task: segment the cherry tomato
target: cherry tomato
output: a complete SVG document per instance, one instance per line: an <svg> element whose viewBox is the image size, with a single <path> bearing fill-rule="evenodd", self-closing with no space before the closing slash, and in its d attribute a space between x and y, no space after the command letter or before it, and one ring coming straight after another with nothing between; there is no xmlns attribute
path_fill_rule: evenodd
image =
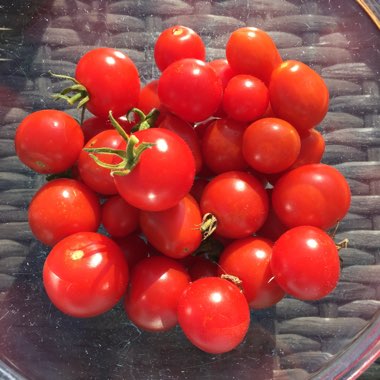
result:
<svg viewBox="0 0 380 380"><path fill-rule="evenodd" d="M93 159L88 152L83 150L79 157L78 164L78 168L81 179L93 190L100 194L109 195L117 194L117 189L113 178L110 173L110 169L104 168L98 165ZM99 148L104 147L117 149L123 140L119 133L114 129L109 129L98 134L91 139L86 143L85 148ZM96 154L97 158L103 162L110 164L114 162L115 159L113 155L101 154Z"/></svg>
<svg viewBox="0 0 380 380"><path fill-rule="evenodd" d="M338 252L335 243L327 233L315 227L309 226L300 226L291 229L284 233L276 242L272 250L271 268L278 284L289 294L299 299L306 300L317 300L322 298L331 292L336 286L339 279L340 269L340 262Z"/></svg>
<svg viewBox="0 0 380 380"><path fill-rule="evenodd" d="M273 243L266 239L255 237L248 237L248 238L236 240L226 247L222 253L219 260L219 267L218 274L228 274L238 277L242 282L243 293L246 297L250 307L257 309L267 308L273 306L283 298L284 292L273 277L272 271L270 265Z"/></svg>
<svg viewBox="0 0 380 380"><path fill-rule="evenodd" d="M142 329L150 331L163 331L168 330L177 324L177 309L178 301L180 296L189 284L190 278L182 264L172 259L161 256L155 256L143 260L137 263L131 271L130 286L124 304L127 315L132 322L137 326Z"/></svg>
<svg viewBox="0 0 380 380"><path fill-rule="evenodd" d="M222 100L223 90L221 81L213 68L204 62L196 59L189 58L176 61L167 67L160 76L158 87L158 91L159 97L163 105L176 115L185 120L191 122L198 122L206 119L213 115L218 109Z"/></svg>
<svg viewBox="0 0 380 380"><path fill-rule="evenodd" d="M101 219L103 226L108 233L113 237L123 237L127 236L139 228L139 210L132 206L127 203L122 197L118 195L114 195L106 200L103 204L101 210Z"/></svg>
<svg viewBox="0 0 380 380"><path fill-rule="evenodd" d="M190 193L199 204L204 189L208 183L209 181L208 179L200 177L197 177L194 181L193 185L190 191Z"/></svg>
<svg viewBox="0 0 380 380"><path fill-rule="evenodd" d="M205 163L212 172L217 174L233 170L244 170L248 168L248 165L243 156L242 149L242 143L244 131L247 125L244 123L238 122L232 119L226 119L222 118L214 121L208 126L202 139L202 152Z"/></svg>
<svg viewBox="0 0 380 380"><path fill-rule="evenodd" d="M48 246L52 246L65 237L77 232L92 231L96 231L100 224L100 205L97 196L84 184L76 180L70 179L57 179L44 184L37 192L32 199L28 211L28 219L31 230L37 239Z"/></svg>
<svg viewBox="0 0 380 380"><path fill-rule="evenodd" d="M208 64L214 69L218 76L221 80L223 89L225 89L227 85L231 78L235 76L236 74L233 70L230 65L226 59L217 59L209 62Z"/></svg>
<svg viewBox="0 0 380 380"><path fill-rule="evenodd" d="M259 79L250 75L239 74L233 77L228 83L224 91L223 100L223 109L230 118L244 122L250 122L262 116L267 110L269 102L269 91L265 84Z"/></svg>
<svg viewBox="0 0 380 380"><path fill-rule="evenodd" d="M40 110L30 114L21 122L16 131L15 140L15 147L16 153L21 162L38 173L45 174L59 173L67 170L73 166L77 159L83 147L84 141L83 133L80 126L76 120L62 111L54 110Z"/></svg>
<svg viewBox="0 0 380 380"><path fill-rule="evenodd" d="M202 217L197 203L193 197L188 194L172 208L165 210L156 212L148 211L140 211L140 224L142 231L147 238L150 244L163 254L175 258L182 258L191 254L198 248L202 240L202 236L200 228L202 221Z"/></svg>
<svg viewBox="0 0 380 380"><path fill-rule="evenodd" d="M298 61L290 60L284 62L273 71L269 87L270 100L271 106L274 112L278 117L287 121L300 131L304 131L314 127L322 121L328 110L329 96L328 88L321 76L307 65Z"/></svg>
<svg viewBox="0 0 380 380"><path fill-rule="evenodd" d="M184 333L193 345L208 353L217 354L228 352L237 347L243 340L247 332L249 326L250 318L249 306L244 296L236 285L224 279L216 277L206 277L197 280L190 284L181 296L178 305L178 322Z"/></svg>
<svg viewBox="0 0 380 380"><path fill-rule="evenodd" d="M181 59L188 58L195 58L204 61L206 54L205 46L200 36L193 30L187 27L180 25L176 25L161 32L156 41L154 48L154 56L156 64L160 71L164 71L170 64Z"/></svg>
<svg viewBox="0 0 380 380"><path fill-rule="evenodd" d="M105 236L94 232L80 232L69 236L58 242L53 248L48 255L43 268L43 281L45 289L50 299L55 306L64 313L74 317L84 318L97 316L113 308L120 300L126 291L129 277L127 262L121 250L112 240Z"/></svg>
<svg viewBox="0 0 380 380"><path fill-rule="evenodd" d="M209 183L204 190L200 203L202 214L211 213L216 217L217 221L216 233L224 237L233 239L247 237L255 232L263 225L268 213L268 196L260 181L248 173L237 171L232 171L215 176Z"/></svg>
<svg viewBox="0 0 380 380"><path fill-rule="evenodd" d="M161 211L175 206L190 190L194 180L195 172L195 163L193 155L186 142L173 132L162 128L152 128L134 133L140 142L145 142L154 144L151 148L144 151L141 155L138 163L128 175L115 175L114 179L117 189L120 194L128 203L137 208L149 211ZM126 150L126 143L124 140L118 149Z"/></svg>
<svg viewBox="0 0 380 380"><path fill-rule="evenodd" d="M76 67L75 76L76 80L85 87L88 93L89 100L86 104L87 109L95 115L104 118L108 118L109 112L112 111L114 117L126 115L131 108L136 107L139 99L140 87L139 73L135 65L129 57L120 51L110 48L95 48L83 55L78 62Z"/></svg>
<svg viewBox="0 0 380 380"><path fill-rule="evenodd" d="M301 146L301 141L296 129L286 121L276 118L264 118L258 120L253 123L245 130L242 142L242 153L246 161L251 167L259 172L266 173L275 173L280 172L290 167L296 160L299 154Z"/></svg>
<svg viewBox="0 0 380 380"><path fill-rule="evenodd" d="M346 215L349 209L351 197L349 185L344 177L338 170L331 166L323 164L311 164L301 166L286 173L275 184L272 196L272 202L274 210L278 217L286 226L291 227L306 225L311 225L323 229L327 229L332 227Z"/></svg>
<svg viewBox="0 0 380 380"><path fill-rule="evenodd" d="M226 57L232 69L238 73L251 75L261 79L264 83L268 85L271 77L272 72L282 61L278 51L271 37L265 31L252 27L243 27L233 31L226 45Z"/></svg>

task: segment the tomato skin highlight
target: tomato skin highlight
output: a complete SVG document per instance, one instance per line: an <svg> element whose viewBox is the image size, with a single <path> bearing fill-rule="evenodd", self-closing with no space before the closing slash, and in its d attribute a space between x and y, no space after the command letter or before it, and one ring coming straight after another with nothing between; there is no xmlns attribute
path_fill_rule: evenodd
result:
<svg viewBox="0 0 380 380"><path fill-rule="evenodd" d="M50 299L56 307L64 313L73 317L82 318L94 317L109 310L117 304L126 291L129 277L127 262L119 246L106 236L93 232L80 232L69 236L58 242L52 249L48 255L43 268L43 281L45 289Z"/></svg>
<svg viewBox="0 0 380 380"><path fill-rule="evenodd" d="M187 337L196 347L208 353L215 354L225 353L234 349L243 341L249 326L250 318L250 314L249 307L244 295L242 294L237 286L226 280L218 277L205 277L192 282L183 293L179 299L178 308L178 321L180 326Z"/></svg>
<svg viewBox="0 0 380 380"><path fill-rule="evenodd" d="M339 279L340 269L340 264L339 255L335 243L327 233L320 229L312 226L299 226L286 231L275 243L272 251L271 268L278 284L283 288L285 292L301 300L317 300L322 298L329 294L336 286Z"/></svg>

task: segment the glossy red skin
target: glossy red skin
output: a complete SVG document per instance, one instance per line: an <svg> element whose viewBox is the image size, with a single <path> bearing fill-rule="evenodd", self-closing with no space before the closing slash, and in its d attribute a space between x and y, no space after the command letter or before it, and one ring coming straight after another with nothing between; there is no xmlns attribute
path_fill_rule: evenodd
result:
<svg viewBox="0 0 380 380"><path fill-rule="evenodd" d="M86 88L90 99L86 104L87 109L96 116L108 119L109 111L112 111L114 117L126 115L131 108L136 107L139 99L140 87L140 82L138 70L130 58L121 52L111 48L95 48L84 54L78 62L76 67L75 76L76 80ZM105 95L105 88L107 91Z"/></svg>
<svg viewBox="0 0 380 380"><path fill-rule="evenodd" d="M228 83L224 91L223 100L223 109L229 117L235 120L243 122L251 122L263 116L267 109L269 104L269 91L265 84L259 79L250 75L241 74L233 77Z"/></svg>
<svg viewBox="0 0 380 380"><path fill-rule="evenodd" d="M133 133L141 142L147 142L154 143L154 146L144 151L141 156L138 163L129 174L123 176L115 175L114 180L119 193L128 203L139 209L150 211L161 211L173 207L189 192L194 181L195 171L195 163L193 155L186 142L173 132L162 128L153 128ZM118 149L125 149L126 143L122 142Z"/></svg>
<svg viewBox="0 0 380 380"><path fill-rule="evenodd" d="M234 71L231 67L226 59L215 59L217 60L210 61L208 64L215 70L222 82L223 89L225 89L228 83L232 77L236 75Z"/></svg>
<svg viewBox="0 0 380 380"><path fill-rule="evenodd" d="M284 62L273 71L269 87L270 101L272 109L277 116L289 122L299 131L304 131L314 127L322 121L328 111L329 97L328 89L324 81L320 75L304 63L294 60L290 60Z"/></svg>
<svg viewBox="0 0 380 380"><path fill-rule="evenodd" d="M123 252L127 260L129 269L131 269L140 261L148 257L149 257L149 248L145 241L135 232L125 237L119 238L121 237L113 237L112 239L117 243L119 247Z"/></svg>
<svg viewBox="0 0 380 380"><path fill-rule="evenodd" d="M59 173L67 170L73 166L77 159L83 147L84 141L83 133L80 126L76 120L69 115L62 111L54 110L40 110L30 114L21 122L16 131L15 140L15 147L16 153L21 162L36 172L43 174L50 174Z"/></svg>
<svg viewBox="0 0 380 380"><path fill-rule="evenodd" d="M300 226L291 229L284 233L276 242L273 248L272 254L271 265L272 271L279 285L283 288L285 292L301 300L317 300L322 298L329 294L336 286L339 279L340 269L340 264L338 252L335 243L327 233L317 228L310 226Z"/></svg>
<svg viewBox="0 0 380 380"><path fill-rule="evenodd" d="M232 350L238 346L243 340L248 330L250 319L249 307L246 299L237 286L226 280L218 277L205 277L195 281L185 290L180 298L178 305L178 321L180 326L187 337L195 346L204 351L209 353L216 354L224 353Z"/></svg>
<svg viewBox="0 0 380 380"><path fill-rule="evenodd" d="M248 168L248 165L243 156L242 149L242 144L244 131L247 126L246 123L238 122L232 119L223 118L216 120L208 126L201 141L202 145L202 152L205 164L212 172L218 174L233 170L244 170Z"/></svg>
<svg viewBox="0 0 380 380"><path fill-rule="evenodd" d="M269 83L272 72L282 61L278 51L271 37L265 31L251 27L243 27L233 31L226 45L226 57L232 69L238 73L251 75L260 79L268 85Z"/></svg>
<svg viewBox="0 0 380 380"><path fill-rule="evenodd" d="M286 173L275 184L272 196L272 202L274 210L282 223L289 227L293 227L305 225L310 225L324 229L328 229L332 227L346 215L350 206L351 195L349 186L345 178L338 170L331 166L323 164L311 164L301 166Z"/></svg>
<svg viewBox="0 0 380 380"><path fill-rule="evenodd" d="M45 289L50 299L55 306L64 313L77 318L85 318L97 316L113 308L120 300L127 288L129 276L127 262L121 250L112 240L105 236L94 232L80 232L69 236L57 243L48 255L43 268L43 281Z"/></svg>
<svg viewBox="0 0 380 380"><path fill-rule="evenodd" d="M200 171L202 167L202 154L201 149L200 142L193 126L189 123L172 114L167 113L162 120L158 125L159 128L167 129L172 131L182 138L188 145L192 152L194 156L196 168L196 174Z"/></svg>
<svg viewBox="0 0 380 380"><path fill-rule="evenodd" d="M79 156L78 165L79 174L84 183L96 192L105 195L112 195L117 194L117 189L113 178L110 173L110 169L104 168L98 165L89 154L89 153L83 150ZM86 143L85 148L99 148L104 147L117 149L123 140L123 139L115 129L110 129L99 133ZM104 154L97 154L96 156L103 162L110 164L114 162L116 158L112 155Z"/></svg>
<svg viewBox="0 0 380 380"><path fill-rule="evenodd" d="M211 213L215 216L218 222L215 232L220 236L233 239L242 238L249 236L255 232L263 225L268 213L268 196L260 181L248 173L237 171L232 171L218 175L211 180L204 190L200 203L202 214Z"/></svg>
<svg viewBox="0 0 380 380"><path fill-rule="evenodd" d="M88 231L96 231L100 224L100 204L98 198L95 193L84 184L76 180L70 179L57 179L44 184L37 192L32 199L28 211L28 219L30 228L37 239L48 246L52 246L65 237L77 232Z"/></svg>
<svg viewBox="0 0 380 380"><path fill-rule="evenodd" d="M174 62L163 71L159 80L158 89L158 94L162 103L167 109L181 118L189 122L200 122L214 115L218 109L222 101L223 89L221 81L214 69L204 62L196 59L187 58Z"/></svg>
<svg viewBox="0 0 380 380"><path fill-rule="evenodd" d="M180 25L175 25L161 32L156 41L154 48L154 56L156 64L160 71L164 71L170 64L181 59L190 58L198 59L204 61L206 56L205 46L200 36L193 30L187 27Z"/></svg>
<svg viewBox="0 0 380 380"><path fill-rule="evenodd" d="M270 264L273 243L269 240L258 237L248 237L248 238L236 240L226 247L222 253L218 262L219 266L218 275L229 274L238 277L242 282L243 292L251 308L258 309L268 308L274 305L282 299L285 293L277 283L273 276Z"/></svg>
<svg viewBox="0 0 380 380"><path fill-rule="evenodd" d="M101 218L103 226L108 233L113 237L125 237L139 229L139 210L132 206L127 203L122 197L118 195L114 195L106 200L102 205L101 212Z"/></svg>
<svg viewBox="0 0 380 380"><path fill-rule="evenodd" d="M129 319L137 326L141 329L149 331L165 331L170 329L177 324L177 309L178 301L180 296L189 284L190 278L182 264L172 259L161 256L154 256L143 260L136 264L131 271L130 284L124 303L125 310Z"/></svg>
<svg viewBox="0 0 380 380"><path fill-rule="evenodd" d="M262 173L277 173L288 169L296 160L300 152L301 146L301 141L298 132L292 125L285 121L277 118L263 118L254 122L245 130L242 142L242 153L247 163L255 170Z"/></svg>
<svg viewBox="0 0 380 380"><path fill-rule="evenodd" d="M178 259L188 256L192 253L200 246L202 239L202 234L200 230L200 226L202 222L202 217L198 204L192 196L188 194L176 205L169 209L157 212L140 211L140 223L141 229L151 245L159 251L167 256Z"/></svg>

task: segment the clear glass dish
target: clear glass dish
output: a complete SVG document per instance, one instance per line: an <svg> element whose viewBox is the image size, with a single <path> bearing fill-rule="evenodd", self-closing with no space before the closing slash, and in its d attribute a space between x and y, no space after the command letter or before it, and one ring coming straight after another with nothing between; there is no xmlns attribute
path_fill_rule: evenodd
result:
<svg viewBox="0 0 380 380"><path fill-rule="evenodd" d="M380 47L379 31L369 17L355 1L337 0L255 0L197 1L165 0L161 1L63 0L33 0L10 1L0 6L0 358L0 379L254 379L355 378L378 357L380 350L380 119L379 75ZM138 65L143 83L159 75L153 64L153 44L160 31L178 22L193 28L205 39L209 59L223 57L223 46L230 31L245 25L262 28L270 33L276 42L284 59L293 58L309 64L323 75L330 89L331 101L328 115L319 127L327 142L324 162L335 165L348 178L353 195L350 213L340 227L337 238L349 238L349 249L342 250L343 270L337 290L320 302L303 302L287 298L271 309L252 314L252 325L244 343L232 352L217 356L205 354L189 344L178 328L165 333L154 334L140 331L127 320L120 305L103 316L80 320L65 316L51 305L42 287L41 270L48 249L34 239L27 224L27 208L32 195L44 180L24 167L15 156L13 138L18 124L29 112L44 108L68 109L63 102L54 102L50 95L63 83L52 82L48 72L73 74L76 60L93 46L111 46L127 52ZM377 1L369 1L370 8L380 14Z"/></svg>

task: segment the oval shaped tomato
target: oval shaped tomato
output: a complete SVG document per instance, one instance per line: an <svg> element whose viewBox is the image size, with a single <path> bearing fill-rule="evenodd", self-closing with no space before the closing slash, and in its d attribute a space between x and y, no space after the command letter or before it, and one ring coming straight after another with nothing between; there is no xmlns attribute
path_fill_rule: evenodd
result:
<svg viewBox="0 0 380 380"><path fill-rule="evenodd" d="M163 331L168 330L177 324L177 309L178 301L180 296L189 284L190 278L183 266L178 262L170 258L159 256L154 256L138 262L131 271L130 284L124 304L125 310L130 320L137 326L142 329L150 331Z"/></svg>
<svg viewBox="0 0 380 380"><path fill-rule="evenodd" d="M40 110L30 114L21 122L16 131L15 140L15 147L16 153L21 162L36 172L43 174L51 174L63 172L72 167L76 161L83 147L84 141L83 133L79 124L74 118L62 111L54 110Z"/></svg>
<svg viewBox="0 0 380 380"><path fill-rule="evenodd" d="M244 296L236 285L224 279L216 277L206 277L197 280L190 284L180 297L178 304L178 321L180 326L190 342L203 351L214 354L224 353L230 351L239 345L243 340L247 332L249 326L250 318L249 306Z"/></svg>
<svg viewBox="0 0 380 380"><path fill-rule="evenodd" d="M188 58L195 58L204 61L206 54L205 46L200 36L192 29L181 25L176 25L162 31L156 40L154 48L154 56L156 64L160 71L162 71L172 63L181 59Z"/></svg>
<svg viewBox="0 0 380 380"><path fill-rule="evenodd" d="M272 202L274 210L277 215L282 222L289 227L293 227L305 225L309 225L325 229L331 228L339 222L348 212L350 205L351 195L349 186L345 178L338 170L331 166L323 164L310 164L301 166L286 173L275 184L272 196Z"/></svg>
<svg viewBox="0 0 380 380"><path fill-rule="evenodd" d="M30 228L37 239L48 246L52 246L65 237L77 232L92 231L96 231L100 224L100 217L101 213L99 200L95 193L89 189L86 185L76 180L70 179L57 179L44 184L37 192L32 199L28 211L28 219Z"/></svg>
<svg viewBox="0 0 380 380"><path fill-rule="evenodd" d="M158 89L158 95L163 105L176 115L185 120L191 122L198 122L206 119L213 115L218 109L222 100L223 90L221 81L213 68L206 63L197 59L187 58L174 62L163 71L159 80Z"/></svg>
<svg viewBox="0 0 380 380"><path fill-rule="evenodd" d="M43 269L43 281L45 289L50 299L55 306L64 313L74 317L84 318L97 316L109 310L117 304L126 291L129 277L127 262L121 250L112 240L105 236L94 232L80 232L69 236L58 242L48 254Z"/></svg>
<svg viewBox="0 0 380 380"><path fill-rule="evenodd" d="M255 309L259 309L271 307L281 300L285 294L274 278L270 265L273 243L269 240L258 237L247 237L249 238L235 240L225 248L218 261L219 267L218 274L228 274L238 277L242 282L243 292L250 306Z"/></svg>
<svg viewBox="0 0 380 380"><path fill-rule="evenodd" d="M293 60L289 60L284 62L273 71L269 87L270 100L271 106L276 116L287 121L300 131L304 131L314 127L322 121L328 111L329 97L329 91L322 77L315 71L305 64L301 62Z"/></svg>
<svg viewBox="0 0 380 380"><path fill-rule="evenodd" d="M126 175L114 175L115 184L119 193L128 203L137 208L149 211L161 211L175 206L190 190L194 181L195 173L195 163L193 155L186 142L173 132L162 128L152 128L134 133L134 136L138 138L139 142L145 142L154 144L151 148L146 150L142 153L136 166ZM126 143L124 140L118 148L126 150Z"/></svg>
<svg viewBox="0 0 380 380"><path fill-rule="evenodd" d="M152 246L162 253L170 257L178 259L189 255L195 251L200 245L202 237L200 226L202 222L202 217L197 203L191 195L187 194L178 204L171 208L166 210L156 212L148 211L140 211L140 224L142 231Z"/></svg>
<svg viewBox="0 0 380 380"><path fill-rule="evenodd" d="M272 251L271 268L278 284L283 288L285 292L299 299L306 300L317 300L323 298L335 288L339 279L340 269L340 262L337 248L334 242L328 234L318 228L310 226L299 226L286 231L275 243Z"/></svg>

